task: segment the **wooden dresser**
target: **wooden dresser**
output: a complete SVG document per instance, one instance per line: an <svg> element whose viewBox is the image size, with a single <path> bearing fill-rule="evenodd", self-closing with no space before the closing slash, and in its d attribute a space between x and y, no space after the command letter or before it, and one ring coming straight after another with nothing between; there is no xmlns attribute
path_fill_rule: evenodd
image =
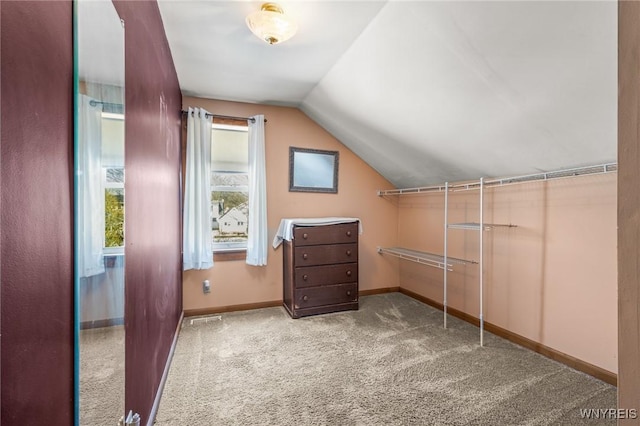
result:
<svg viewBox="0 0 640 426"><path fill-rule="evenodd" d="M293 241L284 241L284 275L284 285L283 304L293 318L339 311L358 309L358 236L359 226L357 222L317 226L305 226L293 225Z"/></svg>

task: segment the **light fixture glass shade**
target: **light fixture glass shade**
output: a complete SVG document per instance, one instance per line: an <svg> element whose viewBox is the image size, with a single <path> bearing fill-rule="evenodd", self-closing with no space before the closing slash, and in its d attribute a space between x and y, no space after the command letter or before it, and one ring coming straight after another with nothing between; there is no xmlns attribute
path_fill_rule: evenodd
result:
<svg viewBox="0 0 640 426"><path fill-rule="evenodd" d="M295 34L298 28L296 22L290 17L284 14L283 10L276 3L266 3L262 5L260 12L259 10L247 16L246 21L249 28L259 38L270 44L277 44L287 40Z"/></svg>

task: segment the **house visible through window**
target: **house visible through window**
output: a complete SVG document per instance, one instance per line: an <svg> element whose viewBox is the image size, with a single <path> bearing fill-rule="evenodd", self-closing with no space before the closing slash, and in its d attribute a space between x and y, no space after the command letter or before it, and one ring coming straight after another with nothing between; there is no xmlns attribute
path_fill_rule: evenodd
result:
<svg viewBox="0 0 640 426"><path fill-rule="evenodd" d="M212 127L212 161L211 188L212 228L213 248L214 252L229 251L246 249L248 233L248 126L242 126L219 124L214 123Z"/></svg>

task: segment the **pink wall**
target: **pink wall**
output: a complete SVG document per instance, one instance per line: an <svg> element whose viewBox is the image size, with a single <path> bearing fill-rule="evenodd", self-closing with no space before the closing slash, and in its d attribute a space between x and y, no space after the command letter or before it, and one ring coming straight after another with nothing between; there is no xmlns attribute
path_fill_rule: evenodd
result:
<svg viewBox="0 0 640 426"><path fill-rule="evenodd" d="M73 80L72 1L3 1L1 8L2 69L1 76L1 177L2 181L1 242L1 391L1 423L5 425L41 425L66 426L73 423L73 209L72 205L73 189Z"/></svg>
<svg viewBox="0 0 640 426"><path fill-rule="evenodd" d="M516 224L517 228L497 228L484 234L485 321L612 372L617 372L617 289L616 191L617 174L586 176L540 183L531 183L488 189L485 193L485 222ZM405 196L400 200L398 241L401 246L442 254L443 248L443 194ZM449 275L448 305L478 317L478 265L460 267ZM400 265L400 283L402 287L442 303L442 270L402 261ZM478 221L478 191L453 193L449 200L449 222ZM478 232L449 229L449 255L478 261Z"/></svg>
<svg viewBox="0 0 640 426"><path fill-rule="evenodd" d="M359 217L362 221L364 231L360 238L360 290L367 290L398 286L398 275L396 263L376 254L376 245L395 245L397 233L397 206L375 195L378 188L393 188L391 184L338 141L298 110L293 108L219 101L183 97L183 108L200 106L213 113L236 116L249 116L263 113L268 121L265 128L267 167L269 240L273 238L282 217L306 217L339 216ZM276 250L269 248L268 266L264 267L247 266L243 261L217 261L212 269L200 271L188 271L184 272L183 301L185 310L274 301L282 300L282 246ZM296 193L288 191L288 166L290 146L339 151L339 194ZM205 278L211 281L211 293L205 295L202 291L202 282Z"/></svg>
<svg viewBox="0 0 640 426"><path fill-rule="evenodd" d="M125 328L126 332L125 353L125 409L140 413L143 424L150 420L153 405L181 314L181 276L180 157L180 116L181 94L176 73L156 1L115 1L114 5L125 23L126 133L125 137L126 201L125 224Z"/></svg>
<svg viewBox="0 0 640 426"><path fill-rule="evenodd" d="M2 79L2 199L1 372L1 423L6 424L73 425L73 76L72 1L1 1ZM127 407L140 412L147 421L181 311L179 174L180 107L181 95L156 2L115 2L119 14L126 20L127 143L127 277L127 314Z"/></svg>

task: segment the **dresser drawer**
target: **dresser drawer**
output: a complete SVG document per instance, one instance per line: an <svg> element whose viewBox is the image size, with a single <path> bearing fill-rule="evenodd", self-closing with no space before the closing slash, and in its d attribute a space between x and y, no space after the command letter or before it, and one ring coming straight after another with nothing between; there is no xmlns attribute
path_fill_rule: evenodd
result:
<svg viewBox="0 0 640 426"><path fill-rule="evenodd" d="M328 225L314 226L295 225L292 231L292 239L283 241L283 305L292 318L358 309L358 282L359 278L358 259L359 221Z"/></svg>
<svg viewBox="0 0 640 426"><path fill-rule="evenodd" d="M357 262L358 256L358 243L351 244L333 244L314 246L295 247L294 251L294 257L295 267L320 265Z"/></svg>
<svg viewBox="0 0 640 426"><path fill-rule="evenodd" d="M300 246L324 244L355 243L358 241L358 222L349 223L323 226L309 226L311 227L297 226L294 227L294 238L296 246Z"/></svg>
<svg viewBox="0 0 640 426"><path fill-rule="evenodd" d="M295 287L299 288L323 285L346 283L358 281L358 263L343 263L343 264L319 266L303 267L296 268L295 273Z"/></svg>
<svg viewBox="0 0 640 426"><path fill-rule="evenodd" d="M346 284L304 288L296 291L295 302L295 309L302 309L312 307L327 305L355 302L358 300L358 290L357 283L350 283Z"/></svg>

